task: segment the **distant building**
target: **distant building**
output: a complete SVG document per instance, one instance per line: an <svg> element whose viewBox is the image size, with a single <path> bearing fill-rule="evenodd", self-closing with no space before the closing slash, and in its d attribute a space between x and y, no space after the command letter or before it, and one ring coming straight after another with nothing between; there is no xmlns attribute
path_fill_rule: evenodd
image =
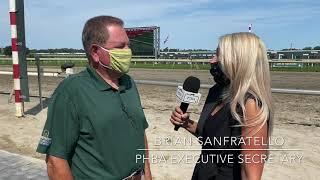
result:
<svg viewBox="0 0 320 180"><path fill-rule="evenodd" d="M320 50L296 50L276 51L271 50L266 52L269 59L320 59ZM160 52L160 54L159 58L162 59L208 59L212 58L215 54L215 51L177 51L175 52Z"/></svg>

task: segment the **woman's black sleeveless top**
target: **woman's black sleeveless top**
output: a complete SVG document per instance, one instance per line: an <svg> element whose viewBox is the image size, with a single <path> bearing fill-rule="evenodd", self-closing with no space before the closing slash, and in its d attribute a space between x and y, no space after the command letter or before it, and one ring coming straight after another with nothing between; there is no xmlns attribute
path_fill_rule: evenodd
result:
<svg viewBox="0 0 320 180"><path fill-rule="evenodd" d="M240 147L238 138L241 137L241 127L235 127L235 125L239 125L238 121L237 121L232 117L229 103L227 103L219 110L213 115L211 115L212 110L211 108L210 113L206 112L201 112L207 114L207 118L203 119L201 133L198 135L202 145L202 151L199 159L196 165L193 173L192 180L241 180L241 164L239 163ZM216 103L215 107L220 104ZM234 140L232 144L230 140ZM206 103L208 102L209 94Z"/></svg>

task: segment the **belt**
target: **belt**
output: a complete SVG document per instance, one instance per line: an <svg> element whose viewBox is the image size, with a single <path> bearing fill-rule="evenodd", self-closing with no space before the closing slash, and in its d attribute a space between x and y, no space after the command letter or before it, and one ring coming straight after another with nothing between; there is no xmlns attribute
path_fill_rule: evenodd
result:
<svg viewBox="0 0 320 180"><path fill-rule="evenodd" d="M144 171L142 170L138 170L134 172L130 175L123 179L124 180L141 180L144 174Z"/></svg>

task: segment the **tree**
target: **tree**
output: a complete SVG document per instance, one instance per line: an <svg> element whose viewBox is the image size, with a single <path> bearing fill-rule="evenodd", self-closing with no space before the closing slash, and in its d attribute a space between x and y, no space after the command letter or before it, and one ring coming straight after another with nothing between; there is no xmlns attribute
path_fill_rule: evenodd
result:
<svg viewBox="0 0 320 180"><path fill-rule="evenodd" d="M12 54L12 50L11 46L6 46L4 49L4 55L7 56L11 56Z"/></svg>
<svg viewBox="0 0 320 180"><path fill-rule="evenodd" d="M11 56L12 54L12 47L10 46L6 46L3 51L4 51L3 54L7 56ZM28 49L26 46L26 55L29 55L30 53L29 47Z"/></svg>
<svg viewBox="0 0 320 180"><path fill-rule="evenodd" d="M312 50L312 47L304 47L303 50Z"/></svg>
<svg viewBox="0 0 320 180"><path fill-rule="evenodd" d="M316 50L320 50L320 46L316 46L312 49Z"/></svg>
<svg viewBox="0 0 320 180"><path fill-rule="evenodd" d="M26 55L29 55L31 51L30 50L30 49L26 47Z"/></svg>

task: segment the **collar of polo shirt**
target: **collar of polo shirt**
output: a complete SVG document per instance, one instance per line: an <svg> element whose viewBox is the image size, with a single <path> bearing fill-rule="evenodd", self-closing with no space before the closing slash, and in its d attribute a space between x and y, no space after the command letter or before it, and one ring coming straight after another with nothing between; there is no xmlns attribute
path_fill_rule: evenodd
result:
<svg viewBox="0 0 320 180"><path fill-rule="evenodd" d="M105 82L101 76L97 74L97 73L92 67L88 65L87 67L87 71L88 71L91 77L94 81L95 86L101 91L105 91L113 89L111 85L110 85L106 82ZM119 79L119 91L123 91L128 89L131 88L132 85L128 76L128 75L123 74Z"/></svg>

